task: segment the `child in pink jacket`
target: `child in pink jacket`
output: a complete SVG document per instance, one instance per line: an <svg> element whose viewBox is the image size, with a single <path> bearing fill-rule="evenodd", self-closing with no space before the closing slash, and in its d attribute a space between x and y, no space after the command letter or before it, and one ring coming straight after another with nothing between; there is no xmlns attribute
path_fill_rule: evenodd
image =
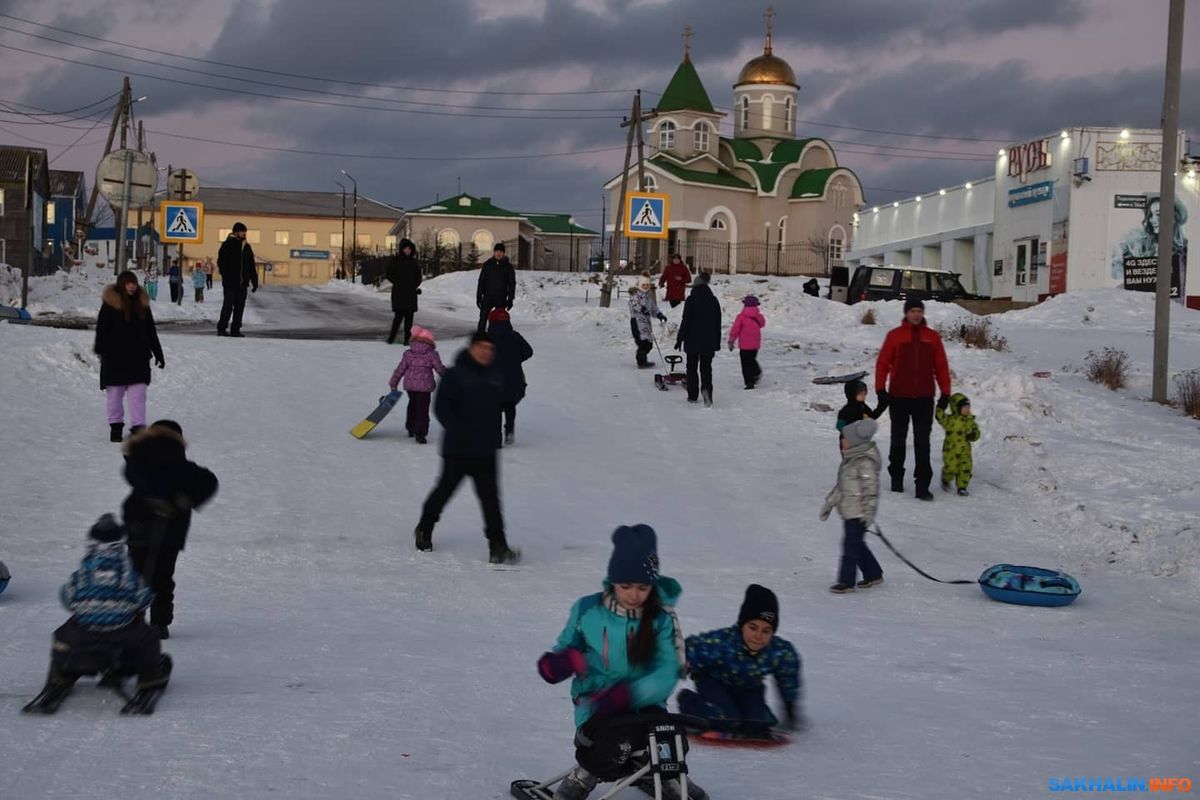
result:
<svg viewBox="0 0 1200 800"><path fill-rule="evenodd" d="M734 320L729 336L729 350L734 350L735 342L740 349L741 366L746 390L753 389L761 377L762 371L757 361L757 355L761 345L761 329L767 324L759 309L759 299L753 295L748 295L743 300L744 308Z"/></svg>
<svg viewBox="0 0 1200 800"><path fill-rule="evenodd" d="M390 389L395 390L403 377L403 387L410 397L407 408L406 427L409 437L415 437L419 444L426 444L430 421L429 416L431 397L436 385L434 373L442 375L446 370L437 351L433 333L419 326L412 326L410 334L411 344L393 373L389 382Z"/></svg>

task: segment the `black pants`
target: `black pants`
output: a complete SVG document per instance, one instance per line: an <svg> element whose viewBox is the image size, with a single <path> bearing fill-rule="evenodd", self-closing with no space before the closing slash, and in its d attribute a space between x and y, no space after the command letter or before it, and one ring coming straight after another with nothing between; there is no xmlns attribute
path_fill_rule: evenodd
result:
<svg viewBox="0 0 1200 800"><path fill-rule="evenodd" d="M137 675L144 680L152 679L158 674L161 651L161 641L139 617L123 627L113 631L92 631L78 624L73 617L54 631L54 641L51 656L51 674L67 680L78 678L79 674L71 669L73 655L77 656L82 648L109 647L120 649L120 671L126 675Z"/></svg>
<svg viewBox="0 0 1200 800"><path fill-rule="evenodd" d="M712 368L713 352L696 354L688 352L686 356L686 378L687 396L690 401L698 399L700 391L704 390L711 395L713 387L712 376Z"/></svg>
<svg viewBox="0 0 1200 800"><path fill-rule="evenodd" d="M916 493L928 491L932 476L930 457L930 436L934 415L934 398L901 398L891 397L889 409L891 421L891 438L888 469L893 489L902 489L905 471L906 443L910 418L913 427L914 475Z"/></svg>
<svg viewBox="0 0 1200 800"><path fill-rule="evenodd" d="M762 372L757 361L757 356L758 350L750 350L744 349L740 351L741 368L746 388L752 388L757 382L761 376Z"/></svg>
<svg viewBox="0 0 1200 800"><path fill-rule="evenodd" d="M492 310L497 308L504 309L507 303L501 301L485 300L480 309L480 314L478 328L478 332L485 332L487 327L488 316Z"/></svg>
<svg viewBox="0 0 1200 800"><path fill-rule="evenodd" d="M182 294L182 285L175 283L169 283L170 301L173 303L181 302Z"/></svg>
<svg viewBox="0 0 1200 800"><path fill-rule="evenodd" d="M606 782L620 780L642 766L647 761L648 733L646 724L638 724L613 726L606 717L593 717L577 730L575 738L577 763L591 774ZM637 714L656 715L667 713L665 708L649 707L639 710ZM685 736L684 749L686 754L688 746Z"/></svg>
<svg viewBox="0 0 1200 800"><path fill-rule="evenodd" d="M855 585L858 572L862 574L863 580L874 580L882 577L882 569L865 541L867 528L862 518L844 520L844 537L838 577L838 583L846 585Z"/></svg>
<svg viewBox="0 0 1200 800"><path fill-rule="evenodd" d="M504 421L504 431L510 433L515 431L515 423L517 402L504 402L502 406Z"/></svg>
<svg viewBox="0 0 1200 800"><path fill-rule="evenodd" d="M152 624L167 626L173 622L173 605L175 585L173 578L179 553L178 549L165 543L160 544L156 549L153 544L130 543L128 550L131 561L143 578L151 571L149 587L156 593L150 609L150 620Z"/></svg>
<svg viewBox="0 0 1200 800"><path fill-rule="evenodd" d="M403 327L403 344L408 345L410 340L410 332L413 322L415 311L409 310L402 311L394 311L394 317L389 335L387 339L388 343L393 343L402 325Z"/></svg>
<svg viewBox="0 0 1200 800"><path fill-rule="evenodd" d="M224 284L224 297L217 327L219 332L224 332L229 324L232 316L230 332L235 334L240 331L247 293L247 288Z"/></svg>
<svg viewBox="0 0 1200 800"><path fill-rule="evenodd" d="M506 545L506 540L499 496L497 459L494 454L486 458L459 458L443 457L442 470L437 483L425 501L418 527L423 530L431 532L438 521L444 508L464 477L472 478L475 490L481 504L485 523L485 535L489 542L496 545Z"/></svg>
<svg viewBox="0 0 1200 800"><path fill-rule="evenodd" d="M653 347L653 341L641 338L639 326L636 320L632 319L630 321L632 335L637 347L635 358L638 366L648 366L648 361L647 357Z"/></svg>
<svg viewBox="0 0 1200 800"><path fill-rule="evenodd" d="M428 435L430 423L430 405L432 393L428 392L416 392L408 391L409 398L406 415L406 430L414 436L423 437Z"/></svg>
<svg viewBox="0 0 1200 800"><path fill-rule="evenodd" d="M670 300L669 303L670 307L674 308L678 306L679 304L683 302L683 300Z"/></svg>
<svg viewBox="0 0 1200 800"><path fill-rule="evenodd" d="M211 290L213 286L213 277L211 273L205 273L206 288Z"/></svg>
<svg viewBox="0 0 1200 800"><path fill-rule="evenodd" d="M204 287L195 287L194 292L194 298L197 303L203 302L204 294Z"/></svg>

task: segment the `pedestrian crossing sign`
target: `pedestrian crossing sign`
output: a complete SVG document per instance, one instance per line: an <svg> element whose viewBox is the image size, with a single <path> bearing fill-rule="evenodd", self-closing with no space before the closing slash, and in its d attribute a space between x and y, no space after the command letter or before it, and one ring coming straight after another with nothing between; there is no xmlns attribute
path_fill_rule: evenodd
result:
<svg viewBox="0 0 1200 800"><path fill-rule="evenodd" d="M663 239L668 237L669 207L669 196L665 194L642 192L630 192L627 197L625 212L625 235L629 238L652 238Z"/></svg>
<svg viewBox="0 0 1200 800"><path fill-rule="evenodd" d="M191 244L203 244L203 233L204 211L203 204L198 202L166 201L160 205L160 240L165 243Z"/></svg>

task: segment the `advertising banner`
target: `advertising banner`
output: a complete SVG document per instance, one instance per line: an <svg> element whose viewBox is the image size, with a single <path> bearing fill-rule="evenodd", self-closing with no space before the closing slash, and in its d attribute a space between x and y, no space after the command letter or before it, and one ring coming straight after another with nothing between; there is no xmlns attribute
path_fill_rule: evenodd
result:
<svg viewBox="0 0 1200 800"><path fill-rule="evenodd" d="M1157 280L1160 204L1158 192L1148 192L1140 194L1115 194L1109 216L1110 270L1111 285L1137 291L1156 291ZM1175 198L1175 232L1171 256L1171 298L1181 298L1186 289L1182 284L1186 274L1188 242L1186 227L1190 211L1181 199Z"/></svg>

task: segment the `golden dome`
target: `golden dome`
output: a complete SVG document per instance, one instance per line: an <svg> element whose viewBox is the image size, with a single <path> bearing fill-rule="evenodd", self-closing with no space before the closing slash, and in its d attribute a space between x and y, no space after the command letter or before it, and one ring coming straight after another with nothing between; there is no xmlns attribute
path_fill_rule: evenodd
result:
<svg viewBox="0 0 1200 800"><path fill-rule="evenodd" d="M789 64L782 59L768 52L753 59L746 64L741 71L736 85L751 84L782 84L797 87L795 75Z"/></svg>

